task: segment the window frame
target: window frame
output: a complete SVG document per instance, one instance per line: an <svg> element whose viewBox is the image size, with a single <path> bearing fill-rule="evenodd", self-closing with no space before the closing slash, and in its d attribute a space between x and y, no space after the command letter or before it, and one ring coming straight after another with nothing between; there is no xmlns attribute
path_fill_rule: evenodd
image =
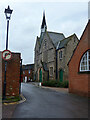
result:
<svg viewBox="0 0 90 120"><path fill-rule="evenodd" d="M82 56L80 61L79 70L81 72L90 72L90 49L86 51ZM82 70L82 68L83 68L83 69Z"/></svg>
<svg viewBox="0 0 90 120"><path fill-rule="evenodd" d="M47 41L48 40L44 39L44 47L46 50L47 46Z"/></svg>
<svg viewBox="0 0 90 120"><path fill-rule="evenodd" d="M25 74L25 70L24 69L23 74Z"/></svg>
<svg viewBox="0 0 90 120"><path fill-rule="evenodd" d="M63 56L62 52L63 54L63 51L60 51L59 54L59 59L62 60Z"/></svg>
<svg viewBox="0 0 90 120"><path fill-rule="evenodd" d="M54 70L52 66L49 68L49 70L50 76L53 76L54 72ZM50 68L52 68L52 75L51 73L51 69Z"/></svg>
<svg viewBox="0 0 90 120"><path fill-rule="evenodd" d="M29 75L31 72L29 69L28 71Z"/></svg>

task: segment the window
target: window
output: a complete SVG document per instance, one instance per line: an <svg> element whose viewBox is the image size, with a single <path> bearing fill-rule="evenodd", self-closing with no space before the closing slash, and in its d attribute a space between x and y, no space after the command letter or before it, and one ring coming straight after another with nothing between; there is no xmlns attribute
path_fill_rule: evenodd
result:
<svg viewBox="0 0 90 120"><path fill-rule="evenodd" d="M80 64L80 71L90 71L90 50L88 50L82 57Z"/></svg>
<svg viewBox="0 0 90 120"><path fill-rule="evenodd" d="M23 71L23 74L25 74L25 71Z"/></svg>
<svg viewBox="0 0 90 120"><path fill-rule="evenodd" d="M23 82L25 80L24 76L23 78Z"/></svg>
<svg viewBox="0 0 90 120"><path fill-rule="evenodd" d="M47 44L46 39L44 41L44 46L46 49Z"/></svg>
<svg viewBox="0 0 90 120"><path fill-rule="evenodd" d="M30 77L28 77L29 82L30 81Z"/></svg>
<svg viewBox="0 0 90 120"><path fill-rule="evenodd" d="M59 54L59 58L62 59L62 51L60 51Z"/></svg>
<svg viewBox="0 0 90 120"><path fill-rule="evenodd" d="M30 70L28 72L30 75Z"/></svg>
<svg viewBox="0 0 90 120"><path fill-rule="evenodd" d="M50 76L54 75L53 74L53 67L50 67Z"/></svg>

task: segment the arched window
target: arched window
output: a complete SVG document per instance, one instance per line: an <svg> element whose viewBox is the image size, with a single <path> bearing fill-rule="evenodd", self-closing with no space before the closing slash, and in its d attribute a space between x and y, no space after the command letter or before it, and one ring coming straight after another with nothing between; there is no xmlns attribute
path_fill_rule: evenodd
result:
<svg viewBox="0 0 90 120"><path fill-rule="evenodd" d="M81 72L86 71L90 71L90 50L88 50L82 57L80 63L80 70Z"/></svg>

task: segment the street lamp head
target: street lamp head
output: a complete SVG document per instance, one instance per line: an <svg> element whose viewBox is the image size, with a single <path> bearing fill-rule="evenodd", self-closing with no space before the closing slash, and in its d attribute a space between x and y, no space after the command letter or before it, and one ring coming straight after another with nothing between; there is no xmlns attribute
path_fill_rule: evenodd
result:
<svg viewBox="0 0 90 120"><path fill-rule="evenodd" d="M6 8L4 12L6 16L7 21L8 20L10 20L11 16L13 10L10 9L9 4L7 10Z"/></svg>

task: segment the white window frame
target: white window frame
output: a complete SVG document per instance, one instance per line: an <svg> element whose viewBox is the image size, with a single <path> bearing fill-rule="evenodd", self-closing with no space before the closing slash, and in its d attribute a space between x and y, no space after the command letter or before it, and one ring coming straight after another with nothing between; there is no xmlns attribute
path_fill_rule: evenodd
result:
<svg viewBox="0 0 90 120"><path fill-rule="evenodd" d="M28 71L29 75L31 71L29 69Z"/></svg>
<svg viewBox="0 0 90 120"><path fill-rule="evenodd" d="M23 71L23 74L25 74L25 71Z"/></svg>
<svg viewBox="0 0 90 120"><path fill-rule="evenodd" d="M30 77L28 77L28 80L30 80Z"/></svg>
<svg viewBox="0 0 90 120"><path fill-rule="evenodd" d="M90 56L89 58L90 54L90 50L86 51L88 52L85 52L81 59L80 64L80 72L90 71ZM82 64L83 62L84 64L85 65ZM86 56L86 57L85 58L85 56ZM85 69L82 69L83 68Z"/></svg>

